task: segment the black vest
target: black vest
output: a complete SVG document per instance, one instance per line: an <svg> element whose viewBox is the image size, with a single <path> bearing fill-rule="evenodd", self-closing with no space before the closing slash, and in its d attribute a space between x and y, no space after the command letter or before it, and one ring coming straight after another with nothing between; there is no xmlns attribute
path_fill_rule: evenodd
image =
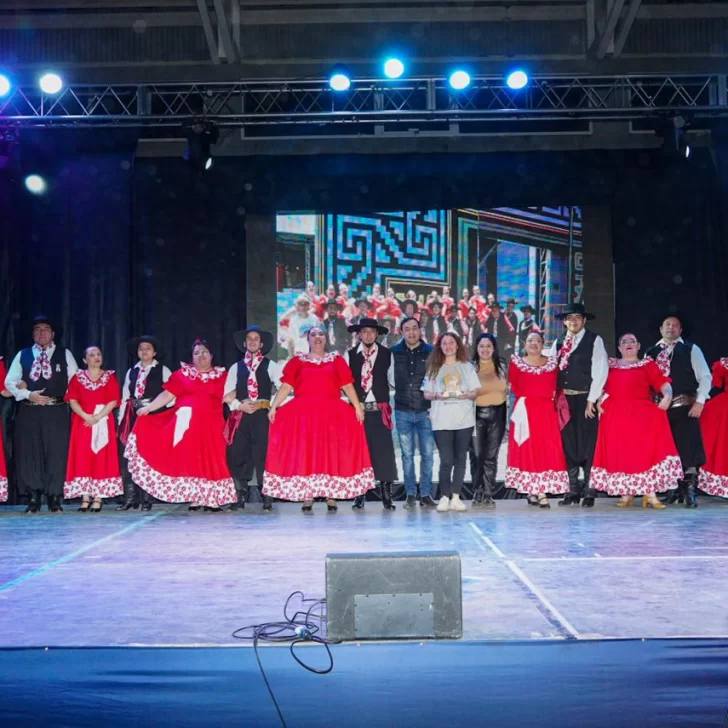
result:
<svg viewBox="0 0 728 728"><path fill-rule="evenodd" d="M527 321L525 319L519 323L518 328L518 338L522 345L524 345L526 340L534 328L536 324L535 320L531 319Z"/></svg>
<svg viewBox="0 0 728 728"><path fill-rule="evenodd" d="M409 348L403 339L390 350L394 363L395 395L395 410L418 412L430 410L430 402L424 398L424 394L421 389L426 373L426 362L433 349L431 345L422 342L419 347L413 350Z"/></svg>
<svg viewBox="0 0 728 728"><path fill-rule="evenodd" d="M379 344L373 371L372 391L377 403L389 403L389 395L388 372L391 360L391 351ZM362 370L365 356L357 351L358 346L349 350L349 365L353 375L355 388L361 402L365 402L366 394L361 385Z"/></svg>
<svg viewBox="0 0 728 728"><path fill-rule="evenodd" d="M33 349L29 348L22 350L20 360L22 371L22 378L30 392L42 390L44 396L61 399L66 395L68 387L68 371L66 357L66 349L57 345L50 360L52 376L50 380L46 380L42 376L36 381L30 380L30 373L34 362Z"/></svg>
<svg viewBox="0 0 728 728"><path fill-rule="evenodd" d="M593 347L598 335L585 328L583 337L577 347L572 352L569 358L569 364L565 370L559 369L557 386L561 389L566 389L589 392L592 382L592 376L591 371L592 367ZM557 341L557 354L561 352L564 342L564 337L560 337Z"/></svg>
<svg viewBox="0 0 728 728"><path fill-rule="evenodd" d="M258 399L267 400L271 400L273 386L268 371L270 360L264 357L256 370L255 375L258 386ZM243 360L238 361L236 393L236 398L241 401L248 398L248 390L247 383L249 371Z"/></svg>
<svg viewBox="0 0 728 728"><path fill-rule="evenodd" d="M145 384L144 399L154 400L163 390L163 367L159 362L148 372ZM131 399L135 399L135 393L136 383L139 377L140 369L135 366L129 370L129 383L127 395Z"/></svg>
<svg viewBox="0 0 728 728"><path fill-rule="evenodd" d="M671 384L673 392L673 396L684 395L695 395L698 388L698 382L693 369L691 360L692 348L692 344L688 342L678 342L674 348L671 361L670 372ZM656 345L647 351L647 355L656 360L662 350L660 346Z"/></svg>

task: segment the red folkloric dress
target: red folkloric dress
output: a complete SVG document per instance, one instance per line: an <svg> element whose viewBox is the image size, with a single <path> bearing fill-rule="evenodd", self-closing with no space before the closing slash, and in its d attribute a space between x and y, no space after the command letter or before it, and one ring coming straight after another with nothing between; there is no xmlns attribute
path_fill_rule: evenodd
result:
<svg viewBox="0 0 728 728"><path fill-rule="evenodd" d="M5 502L8 497L8 489L7 468L4 449L2 426L0 422L0 502ZM5 365L2 357L0 357L0 391L5 390L5 379L7 374Z"/></svg>
<svg viewBox="0 0 728 728"><path fill-rule="evenodd" d="M591 486L610 495L631 496L643 495L675 489L683 472L666 413L653 402L653 389L656 393L670 379L664 376L653 359L647 357L637 362L620 366L620 360L610 358L608 378L605 387L606 396L602 403L603 414L600 419L598 439L590 479Z"/></svg>
<svg viewBox="0 0 728 728"><path fill-rule="evenodd" d="M570 489L555 403L555 395L557 386L558 364L556 358L551 358L541 367L531 365L519 356L512 356L509 369L509 381L516 400L511 418L511 425L509 435L508 460L505 478L506 487L515 489L521 493L532 495L565 493Z"/></svg>
<svg viewBox="0 0 728 728"><path fill-rule="evenodd" d="M70 499L86 496L93 498L113 498L123 493L123 489L116 438L116 425L112 413L108 414L102 421L91 427L76 413L72 413L71 431L66 475L63 498ZM65 401L75 400L86 414L96 414L111 402L119 403L121 399L120 385L113 370L105 370L96 382L90 378L86 370L80 370L70 379Z"/></svg>
<svg viewBox="0 0 728 728"><path fill-rule="evenodd" d="M223 399L226 371L223 366L204 372L184 363L180 370L173 373L163 387L176 397L175 406L153 416L138 417L126 445L125 454L133 481L155 498L170 503L193 502L212 507L219 507L236 501L237 497L226 459L226 443L224 437Z"/></svg>
<svg viewBox="0 0 728 728"><path fill-rule="evenodd" d="M700 421L707 462L699 471L699 487L707 493L728 499L728 393L724 391L709 400L705 406ZM728 388L728 358L722 358L712 366L713 380L713 386L724 389Z"/></svg>
<svg viewBox="0 0 728 728"><path fill-rule="evenodd" d="M263 491L266 495L290 501L305 501L320 497L339 499L352 499L374 487L374 476L364 429L357 420L353 407L341 399L341 387L353 383L352 373L342 356L330 352L320 359L307 354L297 354L284 366L282 382L292 386L295 398L279 408L270 430L268 451Z"/></svg>

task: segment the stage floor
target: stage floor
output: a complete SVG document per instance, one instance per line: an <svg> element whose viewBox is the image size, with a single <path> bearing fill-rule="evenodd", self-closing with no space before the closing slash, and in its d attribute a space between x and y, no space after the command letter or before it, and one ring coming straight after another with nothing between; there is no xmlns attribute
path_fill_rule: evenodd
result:
<svg viewBox="0 0 728 728"><path fill-rule="evenodd" d="M311 597L325 597L324 558L330 552L364 552L457 550L462 556L464 640L571 640L625 638L728 637L725 590L728 579L728 503L703 497L696 511L675 505L663 511L617 508L613 499L599 499L594 509L552 507L548 512L527 506L524 500L498 502L496 511L441 514L427 510L384 512L377 503L368 503L363 514L342 503L337 514L327 514L325 504L316 504L313 517L303 516L296 504L278 504L272 515L262 515L257 504L240 513L188 513L185 506L156 508L150 513L103 511L100 515L78 514L72 505L62 514L25 515L20 508L0 508L0 638L3 647L39 646L242 645L230 635L238 627L281 619L285 598L296 589Z"/></svg>

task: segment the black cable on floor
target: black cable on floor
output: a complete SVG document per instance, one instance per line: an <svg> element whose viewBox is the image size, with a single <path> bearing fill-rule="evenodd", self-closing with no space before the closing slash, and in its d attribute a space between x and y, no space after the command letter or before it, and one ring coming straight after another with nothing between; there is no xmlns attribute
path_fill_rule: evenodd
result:
<svg viewBox="0 0 728 728"><path fill-rule="evenodd" d="M325 622L323 610L327 600L306 598L302 591L294 591L287 597L283 610L284 621L265 623L243 627L233 632L232 636L237 639L252 641L258 666L283 728L287 725L262 663L258 649L259 642L265 642L277 644L288 643L291 655L296 662L310 672L321 675L327 674L333 670L334 662L328 641L322 634ZM329 665L324 669L315 668L301 660L294 650L297 644L312 642L323 645L329 658ZM301 605L309 605L306 611L297 610L290 618L288 612L290 603L295 596L300 596ZM316 607L321 607L321 613L317 615L311 614Z"/></svg>

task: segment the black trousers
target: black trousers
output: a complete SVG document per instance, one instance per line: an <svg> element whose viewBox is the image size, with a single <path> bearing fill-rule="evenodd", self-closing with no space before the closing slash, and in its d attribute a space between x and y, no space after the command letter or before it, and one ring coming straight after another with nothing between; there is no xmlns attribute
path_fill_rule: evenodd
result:
<svg viewBox="0 0 728 728"><path fill-rule="evenodd" d="M482 490L485 496L491 498L495 491L498 455L506 427L506 404L496 406L476 407L476 423L472 438L475 466L473 473L473 487L474 491Z"/></svg>
<svg viewBox="0 0 728 728"><path fill-rule="evenodd" d="M68 405L34 406L20 402L15 423L14 444L14 451L17 485L19 494L27 495L34 491L44 493L51 496L62 496L66 472L69 443L70 421Z"/></svg>
<svg viewBox="0 0 728 728"><path fill-rule="evenodd" d="M584 487L586 495L594 497L597 493L589 487L589 478L594 457L598 433L598 416L591 419L585 417L588 395L568 395L566 398L569 406L570 420L561 432L561 436L567 465L571 493L579 494L582 490L578 480L579 469L584 468Z"/></svg>
<svg viewBox="0 0 728 728"><path fill-rule="evenodd" d="M681 460L682 467L685 472L692 468L699 468L705 464L706 458L702 438L702 433L699 419L689 417L690 406L673 407L668 410L668 418L677 450Z"/></svg>
<svg viewBox="0 0 728 728"><path fill-rule="evenodd" d="M441 496L448 496L461 493L463 483L468 453L473 431L473 427L456 430L437 430L433 432L438 449L440 461L439 474L439 484Z"/></svg>
<svg viewBox="0 0 728 728"><path fill-rule="evenodd" d="M393 482L397 480L397 471L392 432L385 426L380 411L366 411L364 424L366 437L374 472L375 480L383 482Z"/></svg>
<svg viewBox="0 0 728 728"><path fill-rule="evenodd" d="M257 484L262 487L268 447L269 425L268 414L270 410L260 409L252 414L244 414L241 421L232 444L228 446L226 454L228 466L236 483L246 484L252 480L255 471Z"/></svg>

